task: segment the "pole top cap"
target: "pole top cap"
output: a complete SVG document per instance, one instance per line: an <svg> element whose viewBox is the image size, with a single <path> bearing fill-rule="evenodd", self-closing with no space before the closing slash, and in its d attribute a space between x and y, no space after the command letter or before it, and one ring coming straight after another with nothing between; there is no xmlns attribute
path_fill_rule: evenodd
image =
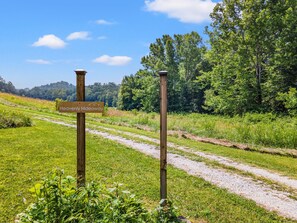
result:
<svg viewBox="0 0 297 223"><path fill-rule="evenodd" d="M167 76L168 72L166 71L159 71L159 75L162 76Z"/></svg>
<svg viewBox="0 0 297 223"><path fill-rule="evenodd" d="M77 75L85 75L87 72L83 69L76 69L75 72Z"/></svg>

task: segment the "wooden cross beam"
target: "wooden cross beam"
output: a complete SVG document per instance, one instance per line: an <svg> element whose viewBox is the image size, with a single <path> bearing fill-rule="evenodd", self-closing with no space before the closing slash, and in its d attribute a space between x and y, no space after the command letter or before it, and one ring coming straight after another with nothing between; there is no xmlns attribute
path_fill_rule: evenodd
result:
<svg viewBox="0 0 297 223"><path fill-rule="evenodd" d="M76 91L77 91L77 102L60 102L57 109L61 112L72 112L77 113L77 187L85 186L85 178L86 180L85 173L86 160L85 149L85 113L102 113L104 109L104 102L85 102L85 76L87 72L79 69L80 70L75 70L77 81Z"/></svg>

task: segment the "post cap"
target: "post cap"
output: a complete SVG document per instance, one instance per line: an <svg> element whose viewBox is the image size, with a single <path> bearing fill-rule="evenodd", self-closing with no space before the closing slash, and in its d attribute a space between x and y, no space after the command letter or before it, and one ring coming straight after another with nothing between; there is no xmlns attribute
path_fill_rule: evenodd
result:
<svg viewBox="0 0 297 223"><path fill-rule="evenodd" d="M75 72L77 75L85 75L87 72L83 69L76 69Z"/></svg>
<svg viewBox="0 0 297 223"><path fill-rule="evenodd" d="M166 71L159 71L159 75L162 76L167 76L168 72Z"/></svg>

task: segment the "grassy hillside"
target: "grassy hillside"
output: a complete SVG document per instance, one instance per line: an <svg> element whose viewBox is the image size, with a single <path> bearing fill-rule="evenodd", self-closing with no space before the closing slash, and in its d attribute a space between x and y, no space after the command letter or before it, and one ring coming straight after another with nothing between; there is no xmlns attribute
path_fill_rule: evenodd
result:
<svg viewBox="0 0 297 223"><path fill-rule="evenodd" d="M15 215L23 210L35 198L30 195L29 190L32 186L54 168L59 167L64 169L66 174L75 175L76 169L76 133L75 129L54 124L38 119L36 117L47 117L75 124L75 115L67 114L59 114L54 111L54 103L40 100L36 100L5 94L0 94L0 107L22 112L30 116L33 121L33 127L28 128L0 129L0 208L0 222L13 222ZM168 180L169 196L183 215L188 217L194 222L294 222L282 218L273 213L269 212L258 206L253 202L214 186L199 178L191 176L182 171L168 166ZM100 137L87 134L87 181L95 180L107 183L120 182L125 184L127 188L133 192L151 208L157 205L159 197L159 161L126 147ZM297 175L296 159L288 157L282 157L231 149L224 147L199 143L186 139L179 139L175 137L168 137L169 141L190 146L196 149L233 158L243 162L275 170L288 175ZM101 128L106 127L112 128L114 133L118 130L143 134L154 138L158 137L158 132L136 129L144 126L148 129L153 127L157 130L158 115L133 112L120 112L109 109L109 116L103 117L97 114L88 115L87 123ZM178 116L173 114L170 119ZM111 125L115 123L123 126ZM116 112L117 116L111 115Z"/></svg>

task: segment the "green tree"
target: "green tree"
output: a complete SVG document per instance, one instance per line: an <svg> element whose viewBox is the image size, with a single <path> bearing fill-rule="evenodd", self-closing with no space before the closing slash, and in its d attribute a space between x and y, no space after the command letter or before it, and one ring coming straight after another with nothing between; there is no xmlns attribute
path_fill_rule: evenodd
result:
<svg viewBox="0 0 297 223"><path fill-rule="evenodd" d="M202 43L202 40L198 33L193 32L185 35L174 35L174 37L167 35L163 35L163 37L156 39L156 41L150 45L150 53L141 60L144 69L137 72L134 76L126 77L131 79L131 83L136 83L134 88L130 89L126 87L129 83L124 77L119 97L120 103L120 108L126 109L129 107L140 108L146 111L159 111L159 77L158 72L162 70L168 70L168 110L176 112L185 111L200 111L202 110L201 106L203 101L203 92L196 80L196 79L200 74L200 69L205 68L203 61L203 56L206 50ZM124 106L125 102L133 103L137 103L139 106ZM123 98L130 99L125 101Z"/></svg>
<svg viewBox="0 0 297 223"><path fill-rule="evenodd" d="M193 32L188 34L182 35L175 35L175 41L177 52L178 61L179 81L180 89L179 96L180 106L180 110L189 112L192 111L196 111L203 112L202 105L204 101L204 88L195 80L200 76L202 71L205 71L209 69L209 65L207 61L204 56L206 51L206 47L202 43L202 39L197 32Z"/></svg>
<svg viewBox="0 0 297 223"><path fill-rule="evenodd" d="M206 92L206 107L218 113L231 114L241 114L247 111L277 110L279 107L279 103L276 99L278 92L286 92L290 86L296 83L296 55L292 52L296 52L296 24L297 20L296 5L296 1L290 0L283 0L279 1L273 0L226 0L217 4L211 16L212 20L211 29L206 28L209 38L211 49L208 54L209 59L213 68L210 72L206 72L200 80L208 81L210 88ZM281 59L281 54L288 55Z"/></svg>
<svg viewBox="0 0 297 223"><path fill-rule="evenodd" d="M137 81L135 76L133 75L129 75L131 76L125 76L122 81L121 84L118 95L118 108L124 110L140 109L140 101L136 100L135 99L133 91L134 89L138 89L139 88L138 81Z"/></svg>
<svg viewBox="0 0 297 223"><path fill-rule="evenodd" d="M10 81L6 83L6 82L0 75L0 92L13 93L13 94L17 93L17 91L13 84Z"/></svg>

